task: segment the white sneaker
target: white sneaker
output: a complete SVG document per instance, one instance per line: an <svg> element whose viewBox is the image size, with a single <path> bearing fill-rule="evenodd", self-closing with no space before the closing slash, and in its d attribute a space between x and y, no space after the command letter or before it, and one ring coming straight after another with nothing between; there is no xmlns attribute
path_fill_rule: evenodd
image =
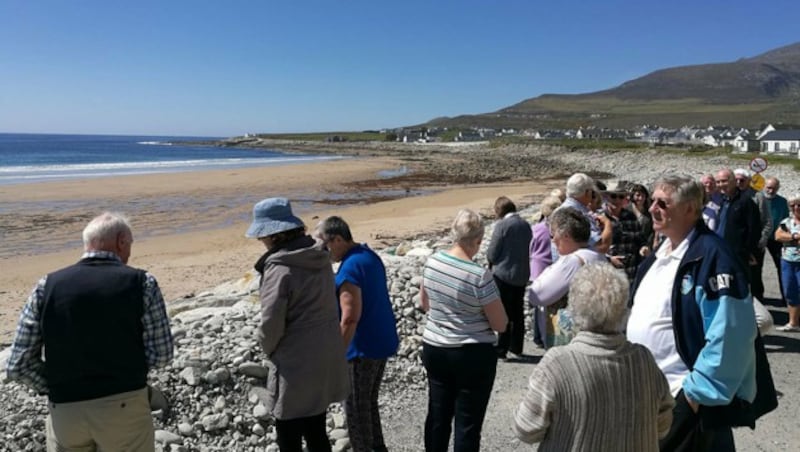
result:
<svg viewBox="0 0 800 452"><path fill-rule="evenodd" d="M787 323L787 324L776 328L777 331L786 332L800 332L800 326L795 326Z"/></svg>

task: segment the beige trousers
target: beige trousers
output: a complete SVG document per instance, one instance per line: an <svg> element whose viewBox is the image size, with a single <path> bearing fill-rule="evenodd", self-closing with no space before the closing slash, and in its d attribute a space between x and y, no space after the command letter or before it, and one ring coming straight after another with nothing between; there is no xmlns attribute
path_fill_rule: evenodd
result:
<svg viewBox="0 0 800 452"><path fill-rule="evenodd" d="M148 398L147 387L139 390L117 394L92 400L67 403L48 403L49 413L47 420L47 452L91 452L95 451L112 452L154 452L154 430Z"/></svg>

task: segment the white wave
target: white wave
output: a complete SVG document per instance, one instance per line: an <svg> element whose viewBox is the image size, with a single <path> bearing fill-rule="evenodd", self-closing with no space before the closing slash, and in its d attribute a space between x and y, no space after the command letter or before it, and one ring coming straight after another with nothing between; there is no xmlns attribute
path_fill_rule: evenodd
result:
<svg viewBox="0 0 800 452"><path fill-rule="evenodd" d="M174 145L170 142L152 141L140 141L142 142L137 142L137 144L142 145L155 145L170 146Z"/></svg>
<svg viewBox="0 0 800 452"><path fill-rule="evenodd" d="M147 170L191 168L204 167L247 166L274 165L340 159L338 156L306 157L299 156L297 157L250 158L206 159L148 162L89 163L85 164L10 166L0 167L0 174L9 173L59 173L82 172L99 172L106 171L116 173L126 170L135 169Z"/></svg>

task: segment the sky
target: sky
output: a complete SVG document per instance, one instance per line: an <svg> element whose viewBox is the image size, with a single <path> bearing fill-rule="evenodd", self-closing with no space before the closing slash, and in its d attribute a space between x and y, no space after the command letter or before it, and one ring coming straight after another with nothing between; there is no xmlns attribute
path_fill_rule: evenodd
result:
<svg viewBox="0 0 800 452"><path fill-rule="evenodd" d="M610 0L599 2L563 0L545 2L533 0L271 1L136 0L128 1L0 0L0 133L66 133L189 136L234 136L249 133L274 133L371 130L420 124L436 117L490 112L545 93L574 94L606 89L665 67L735 61L800 41L798 1L688 1Z"/></svg>

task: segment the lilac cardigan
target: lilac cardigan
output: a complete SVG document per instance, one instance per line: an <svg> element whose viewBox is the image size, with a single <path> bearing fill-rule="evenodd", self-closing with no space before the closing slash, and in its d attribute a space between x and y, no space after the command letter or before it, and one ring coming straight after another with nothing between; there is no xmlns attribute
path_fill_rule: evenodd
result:
<svg viewBox="0 0 800 452"><path fill-rule="evenodd" d="M532 228L532 238L529 251L530 261L530 280L533 281L547 267L552 263L551 242L549 232L549 227L545 221L541 221L530 227Z"/></svg>

